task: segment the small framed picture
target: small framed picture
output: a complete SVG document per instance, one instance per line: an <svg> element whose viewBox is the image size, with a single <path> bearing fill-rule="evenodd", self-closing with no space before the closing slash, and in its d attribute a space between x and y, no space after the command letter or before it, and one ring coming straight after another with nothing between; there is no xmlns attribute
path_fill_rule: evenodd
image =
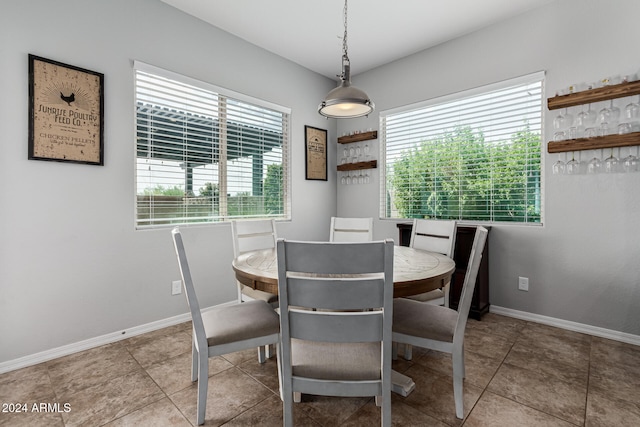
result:
<svg viewBox="0 0 640 427"><path fill-rule="evenodd" d="M307 180L320 180L327 181L327 131L325 130L305 125L305 154L306 166L305 168Z"/></svg>
<svg viewBox="0 0 640 427"><path fill-rule="evenodd" d="M94 165L104 165L103 117L104 103L104 75L99 73L29 54L29 128L28 159L78 163Z"/></svg>

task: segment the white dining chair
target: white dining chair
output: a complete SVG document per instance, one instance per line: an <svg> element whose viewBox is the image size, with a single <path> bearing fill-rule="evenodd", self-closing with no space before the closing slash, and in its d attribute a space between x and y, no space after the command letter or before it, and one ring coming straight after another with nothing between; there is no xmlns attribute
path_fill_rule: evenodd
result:
<svg viewBox="0 0 640 427"><path fill-rule="evenodd" d="M234 256L235 258L247 252L257 250L275 248L277 236L275 220L271 219L267 220L258 220L232 221L231 226L233 241ZM275 308L278 306L278 295L254 289L237 281L238 293L238 301L241 302L257 299L262 300L270 304Z"/></svg>
<svg viewBox="0 0 640 427"><path fill-rule="evenodd" d="M235 258L247 252L258 250L275 248L277 237L276 227L274 219L266 219L264 220L254 220L232 221L231 226L233 240L234 256ZM278 296L275 294L252 288L237 281L238 302L243 302L255 300L262 300L268 303L275 309L278 307ZM273 355L273 349L268 347L258 349L258 358L260 363Z"/></svg>
<svg viewBox="0 0 640 427"><path fill-rule="evenodd" d="M405 298L394 299L393 338L394 345L393 358L397 358L397 343L407 344L451 354L452 360L454 396L456 417L460 419L464 418L463 397L463 380L465 375L464 358L464 334L479 268L488 232L486 228L479 226L476 230L469 261L469 266L467 270L462 288L461 296L457 311L447 307L428 304Z"/></svg>
<svg viewBox="0 0 640 427"><path fill-rule="evenodd" d="M285 427L292 426L293 402L299 402L302 394L333 396L375 396L376 405L381 406L381 426L391 426L391 327L393 299L393 241L357 243L306 242L277 240L278 284L280 303L281 344L278 355Z"/></svg>
<svg viewBox="0 0 640 427"><path fill-rule="evenodd" d="M172 237L188 305L191 313L193 333L192 337L192 381L198 381L197 400L197 425L203 425L205 418L208 382L208 358L256 347L275 345L279 342L279 317L269 304L264 301L256 300L240 304L220 306L201 312L193 282L181 233L178 228L173 228Z"/></svg>
<svg viewBox="0 0 640 427"><path fill-rule="evenodd" d="M409 246L416 249L425 250L442 254L452 258L454 253L457 225L456 221L450 220L438 220L414 219L412 230L411 238ZM449 292L450 284L448 281L443 288L421 294L408 297L408 298L437 305L449 306Z"/></svg>
<svg viewBox="0 0 640 427"><path fill-rule="evenodd" d="M373 240L373 218L355 218L331 217L330 232L329 242L365 242Z"/></svg>
<svg viewBox="0 0 640 427"><path fill-rule="evenodd" d="M409 247L417 249L440 253L452 258L454 251L457 226L456 221L450 220L440 220L414 219ZM449 307L449 302L450 280L442 288L419 294L406 297L421 302ZM405 345L404 356L406 360L412 360L412 349L410 345Z"/></svg>

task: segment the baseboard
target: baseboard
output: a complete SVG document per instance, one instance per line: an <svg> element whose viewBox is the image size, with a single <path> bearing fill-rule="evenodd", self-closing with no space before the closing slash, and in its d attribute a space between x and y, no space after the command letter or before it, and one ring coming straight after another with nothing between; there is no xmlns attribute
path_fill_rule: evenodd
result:
<svg viewBox="0 0 640 427"><path fill-rule="evenodd" d="M108 344L167 327L182 323L191 320L190 312L157 321L96 337L71 344L59 347L5 362L0 363L0 374L12 371L44 362L75 353ZM205 311L214 307L209 307L202 310ZM220 304L222 305L233 304L232 303Z"/></svg>
<svg viewBox="0 0 640 427"><path fill-rule="evenodd" d="M603 328L579 323L550 317L522 311L492 305L489 312L497 314L520 319L581 333L626 343L640 346L640 336Z"/></svg>
<svg viewBox="0 0 640 427"><path fill-rule="evenodd" d="M0 363L0 374L12 371L51 360L139 335L185 322L190 320L190 314L186 313L168 318L120 331L107 334L97 337L12 360ZM489 312L497 314L543 324L582 333L640 346L640 336L588 325L517 310L492 305ZM234 302L222 304L223 305L232 304ZM211 307L203 310L211 309Z"/></svg>

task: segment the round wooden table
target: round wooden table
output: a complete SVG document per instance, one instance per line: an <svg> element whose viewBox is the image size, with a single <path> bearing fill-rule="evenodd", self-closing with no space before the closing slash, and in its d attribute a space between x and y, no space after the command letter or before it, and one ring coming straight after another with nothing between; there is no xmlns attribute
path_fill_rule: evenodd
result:
<svg viewBox="0 0 640 427"><path fill-rule="evenodd" d="M455 269L455 262L447 256L436 253L419 250L403 246L394 246L394 297L401 297L419 294L443 287L450 279ZM237 280L241 283L252 288L275 294L278 294L277 279L278 273L275 248L248 252L235 259L232 264Z"/></svg>

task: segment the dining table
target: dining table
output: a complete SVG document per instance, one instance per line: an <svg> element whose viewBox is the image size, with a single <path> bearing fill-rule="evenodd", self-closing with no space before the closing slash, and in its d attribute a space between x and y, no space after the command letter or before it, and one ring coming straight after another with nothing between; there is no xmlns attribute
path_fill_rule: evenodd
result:
<svg viewBox="0 0 640 427"><path fill-rule="evenodd" d="M427 292L444 287L450 281L456 265L453 260L445 255L404 246L394 246L394 269L393 273L394 291L394 298L410 296ZM278 270L275 247L243 253L233 260L232 265L237 281L249 287L274 294L278 294ZM415 384L411 378L392 370L393 391L403 396L408 396L415 387Z"/></svg>

